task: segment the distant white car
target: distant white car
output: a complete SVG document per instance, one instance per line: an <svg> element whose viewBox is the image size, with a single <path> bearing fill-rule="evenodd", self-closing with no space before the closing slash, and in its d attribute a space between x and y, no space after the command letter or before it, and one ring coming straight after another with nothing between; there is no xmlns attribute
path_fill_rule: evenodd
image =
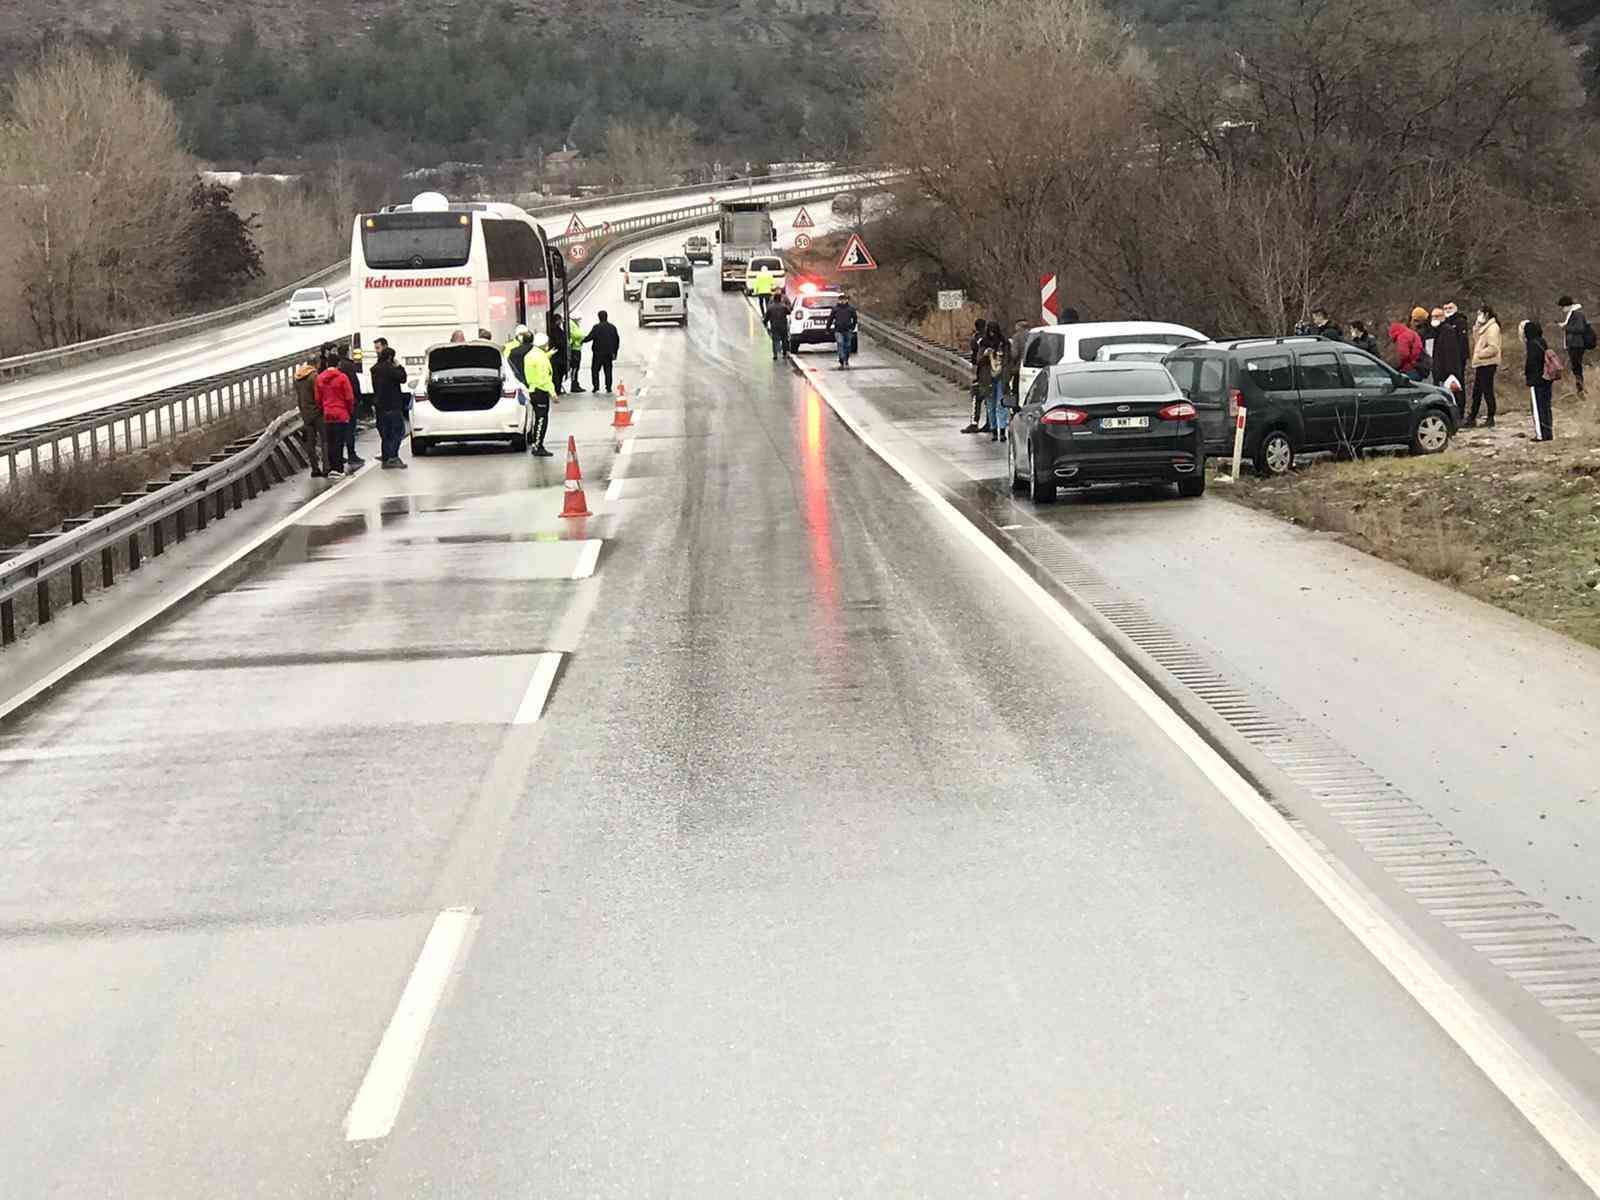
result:
<svg viewBox="0 0 1600 1200"><path fill-rule="evenodd" d="M335 304L324 287L296 289L287 303L288 313L288 322L290 326L309 324L331 324L335 319Z"/></svg>

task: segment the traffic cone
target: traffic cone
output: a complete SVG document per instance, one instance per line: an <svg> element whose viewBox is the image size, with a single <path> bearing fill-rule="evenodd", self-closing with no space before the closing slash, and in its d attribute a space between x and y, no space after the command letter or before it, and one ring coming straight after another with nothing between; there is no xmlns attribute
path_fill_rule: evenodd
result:
<svg viewBox="0 0 1600 1200"><path fill-rule="evenodd" d="M614 409L613 428L621 428L630 427L632 423L632 414L627 402L625 384L619 382L617 386L617 392Z"/></svg>
<svg viewBox="0 0 1600 1200"><path fill-rule="evenodd" d="M575 436L569 434L563 510L559 515L564 518L586 517L592 515L587 506L581 480L581 473L576 453Z"/></svg>

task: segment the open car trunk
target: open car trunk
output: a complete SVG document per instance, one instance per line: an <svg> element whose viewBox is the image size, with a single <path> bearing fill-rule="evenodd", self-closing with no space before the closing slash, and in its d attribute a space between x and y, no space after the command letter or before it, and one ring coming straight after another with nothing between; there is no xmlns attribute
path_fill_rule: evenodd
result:
<svg viewBox="0 0 1600 1200"><path fill-rule="evenodd" d="M468 342L432 347L428 352L427 397L431 404L441 411L454 412L491 410L500 402L502 393L502 356L499 348L488 342Z"/></svg>

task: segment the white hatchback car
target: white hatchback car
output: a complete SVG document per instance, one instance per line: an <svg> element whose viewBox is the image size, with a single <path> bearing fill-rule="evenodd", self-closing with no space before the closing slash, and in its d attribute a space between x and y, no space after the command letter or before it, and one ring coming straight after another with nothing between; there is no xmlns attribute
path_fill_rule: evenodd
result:
<svg viewBox="0 0 1600 1200"><path fill-rule="evenodd" d="M687 289L679 278L649 280L645 283L641 302L637 311L638 325L642 328L647 322L660 321L670 321L686 327L688 323Z"/></svg>
<svg viewBox="0 0 1600 1200"><path fill-rule="evenodd" d="M308 324L331 324L335 318L335 304L324 287L296 289L287 303L289 326Z"/></svg>
<svg viewBox="0 0 1600 1200"><path fill-rule="evenodd" d="M670 278L664 258L659 256L637 256L629 258L625 266L620 269L623 276L623 300L636 301L640 299L645 284L652 280Z"/></svg>
<svg viewBox="0 0 1600 1200"><path fill-rule="evenodd" d="M411 419L411 449L419 457L441 442L504 441L516 452L527 451L533 423L533 412L525 385L516 380L499 347L485 340L436 344L428 348L422 387L416 391Z"/></svg>

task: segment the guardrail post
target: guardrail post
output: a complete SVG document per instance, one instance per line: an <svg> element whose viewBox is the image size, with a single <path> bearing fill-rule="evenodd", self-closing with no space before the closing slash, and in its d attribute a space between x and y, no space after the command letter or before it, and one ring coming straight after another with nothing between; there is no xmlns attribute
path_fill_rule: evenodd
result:
<svg viewBox="0 0 1600 1200"><path fill-rule="evenodd" d="M71 603L75 605L83 603L84 599L84 579L82 561L73 563L69 569Z"/></svg>
<svg viewBox="0 0 1600 1200"><path fill-rule="evenodd" d="M0 645L10 645L16 640L14 606L13 601L9 598L0 602Z"/></svg>
<svg viewBox="0 0 1600 1200"><path fill-rule="evenodd" d="M138 530L129 535L128 550L128 568L130 572L137 571L142 566L141 549Z"/></svg>
<svg viewBox="0 0 1600 1200"><path fill-rule="evenodd" d="M207 526L208 517L207 510L207 497L202 495L195 504L196 526L196 531L203 531Z"/></svg>
<svg viewBox="0 0 1600 1200"><path fill-rule="evenodd" d="M50 622L51 618L51 597L48 579L40 579L36 585L36 594L37 622L42 625Z"/></svg>
<svg viewBox="0 0 1600 1200"><path fill-rule="evenodd" d="M152 535L152 558L162 555L164 551L164 529L163 522L158 520L151 525Z"/></svg>
<svg viewBox="0 0 1600 1200"><path fill-rule="evenodd" d="M186 508L178 508L174 513L174 533L176 542L181 543L186 539L187 531Z"/></svg>

